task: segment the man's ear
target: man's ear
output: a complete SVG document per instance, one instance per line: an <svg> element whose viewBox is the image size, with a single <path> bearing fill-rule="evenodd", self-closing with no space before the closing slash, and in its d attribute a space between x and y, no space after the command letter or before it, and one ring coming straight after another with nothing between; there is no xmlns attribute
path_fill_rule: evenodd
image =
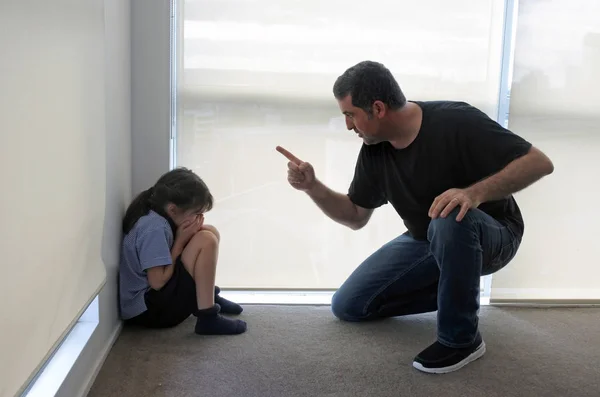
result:
<svg viewBox="0 0 600 397"><path fill-rule="evenodd" d="M386 108L385 104L381 101L378 100L373 103L372 109L373 111L373 115L377 118L382 118L385 116L386 112Z"/></svg>

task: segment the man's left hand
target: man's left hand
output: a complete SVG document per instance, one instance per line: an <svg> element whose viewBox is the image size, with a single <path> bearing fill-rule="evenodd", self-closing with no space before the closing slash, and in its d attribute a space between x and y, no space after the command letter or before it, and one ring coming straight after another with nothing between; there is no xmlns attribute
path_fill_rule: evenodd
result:
<svg viewBox="0 0 600 397"><path fill-rule="evenodd" d="M428 214L432 219L436 219L438 217L445 218L457 207L461 207L455 221L460 222L464 217L470 208L477 208L480 204L467 189L451 189L436 197L431 206Z"/></svg>

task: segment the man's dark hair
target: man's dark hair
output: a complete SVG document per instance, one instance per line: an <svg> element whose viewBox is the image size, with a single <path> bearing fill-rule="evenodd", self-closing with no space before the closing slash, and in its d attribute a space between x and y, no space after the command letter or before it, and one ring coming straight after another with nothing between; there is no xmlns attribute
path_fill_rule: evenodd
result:
<svg viewBox="0 0 600 397"><path fill-rule="evenodd" d="M387 105L390 109L395 110L403 107L406 103L406 98L392 74L383 64L372 61L363 61L346 70L342 75L338 77L333 87L333 92L336 99L341 100L350 94L352 99L352 105L362 109L371 115L373 103L377 100L381 101Z"/></svg>

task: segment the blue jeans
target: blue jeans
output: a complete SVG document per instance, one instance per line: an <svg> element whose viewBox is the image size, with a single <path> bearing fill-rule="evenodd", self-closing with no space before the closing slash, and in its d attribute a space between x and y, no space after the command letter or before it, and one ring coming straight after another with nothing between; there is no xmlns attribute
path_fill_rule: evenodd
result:
<svg viewBox="0 0 600 397"><path fill-rule="evenodd" d="M493 273L501 269L513 259L522 240L505 226L480 210L472 208L460 223L455 220L459 210L453 211L448 217L435 219L430 222L426 241L416 240L406 233L385 244L365 260L349 277L332 297L332 310L335 316L345 321L365 321L383 318L437 311L438 342L450 347L464 347L470 345L477 336L480 286L480 276Z"/></svg>

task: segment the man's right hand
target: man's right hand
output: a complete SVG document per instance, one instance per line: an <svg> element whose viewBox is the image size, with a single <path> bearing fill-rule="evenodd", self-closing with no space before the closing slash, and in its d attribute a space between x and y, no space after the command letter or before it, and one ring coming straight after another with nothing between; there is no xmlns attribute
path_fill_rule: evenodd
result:
<svg viewBox="0 0 600 397"><path fill-rule="evenodd" d="M289 160L288 165L288 181L295 189L307 192L314 188L317 182L315 175L315 172L311 164L303 161L299 159L287 150L280 146L276 146L276 150L283 155Z"/></svg>

